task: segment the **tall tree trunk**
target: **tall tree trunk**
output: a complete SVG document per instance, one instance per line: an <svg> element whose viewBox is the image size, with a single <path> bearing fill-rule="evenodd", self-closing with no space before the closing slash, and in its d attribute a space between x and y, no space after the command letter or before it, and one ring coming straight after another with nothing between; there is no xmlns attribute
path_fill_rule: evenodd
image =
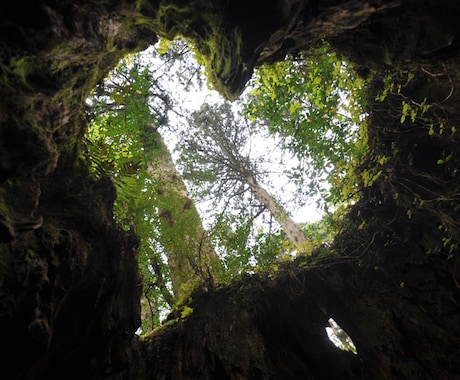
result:
<svg viewBox="0 0 460 380"><path fill-rule="evenodd" d="M224 268L211 243L194 202L188 195L186 187L176 168L169 151L158 131L150 131L153 135L149 137L153 143L146 153L147 159L147 170L157 187L156 202L160 224L160 242L167 257L170 276L176 298L180 297L187 289L189 290L199 284L217 278L223 278Z"/></svg>
<svg viewBox="0 0 460 380"><path fill-rule="evenodd" d="M303 250L305 247L307 240L302 230L296 222L292 219L284 208L277 202L275 198L266 191L255 178L254 174L250 173L246 175L245 180L253 193L260 202L266 207L283 229L290 241L292 241L298 249Z"/></svg>

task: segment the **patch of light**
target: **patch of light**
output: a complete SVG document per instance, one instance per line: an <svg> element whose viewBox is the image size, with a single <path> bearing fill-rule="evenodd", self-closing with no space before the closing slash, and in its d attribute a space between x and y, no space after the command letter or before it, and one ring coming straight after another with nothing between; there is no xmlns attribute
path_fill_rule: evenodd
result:
<svg viewBox="0 0 460 380"><path fill-rule="evenodd" d="M357 351L355 346L352 340L348 334L335 322L333 318L329 318L328 320L330 327L326 327L326 332L331 342L337 347L342 350L346 351L350 351L356 355L357 355Z"/></svg>

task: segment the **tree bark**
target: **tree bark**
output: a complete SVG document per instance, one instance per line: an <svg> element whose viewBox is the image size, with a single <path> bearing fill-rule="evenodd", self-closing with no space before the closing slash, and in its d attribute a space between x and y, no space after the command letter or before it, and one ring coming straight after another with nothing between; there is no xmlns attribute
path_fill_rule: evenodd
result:
<svg viewBox="0 0 460 380"><path fill-rule="evenodd" d="M222 278L224 271L222 263L212 245L193 200L189 197L186 187L159 132L152 130L154 145L146 149L147 169L153 180L153 186L156 186L156 202L160 224L159 239L167 258L170 276L176 298L188 292L199 284Z"/></svg>
<svg viewBox="0 0 460 380"><path fill-rule="evenodd" d="M251 173L245 177L245 181L249 186L251 190L256 197L269 211L280 225L288 237L295 245L295 246L301 250L305 249L305 244L307 240L303 231L284 209L259 183Z"/></svg>

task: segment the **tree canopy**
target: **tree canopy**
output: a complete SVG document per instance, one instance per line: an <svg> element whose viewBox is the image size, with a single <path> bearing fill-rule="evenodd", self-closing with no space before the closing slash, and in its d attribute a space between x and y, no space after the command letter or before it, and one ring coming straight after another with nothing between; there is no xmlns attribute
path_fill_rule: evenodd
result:
<svg viewBox="0 0 460 380"><path fill-rule="evenodd" d="M352 175L353 166L359 164L367 149L367 140L365 124L365 95L362 89L364 80L355 74L351 65L345 61L324 42L308 51L275 63L258 68L251 82L252 88L248 101L244 108L249 118L265 124L271 133L279 136L285 149L289 150L299 161L298 167L290 173L291 181L303 183L302 191L309 196L320 194L323 205L330 207L342 202L348 202L354 193Z"/></svg>
<svg viewBox="0 0 460 380"><path fill-rule="evenodd" d="M204 80L193 81L197 73L197 65L180 63L188 53L181 41L170 44L160 43L159 53L150 51L151 56L138 54L123 60L104 82L98 85L88 103L88 114L92 120L85 149L95 176L110 176L119 189L114 211L116 219L128 229L134 229L141 238L139 261L144 283L144 317L152 327L159 323L159 315L180 302L178 296L209 280L221 282L249 272L273 269L293 251L310 253L331 237L330 227L325 233L324 221L302 226L295 223L279 201L260 183L278 182L281 175L297 185L297 198L291 198L291 202L302 204L308 196L322 192L324 204L336 204L351 196L344 188L344 183L365 150L365 141L358 141L363 115L358 91L353 90L354 75L325 45L314 50L311 60L288 59L275 65L260 68L253 80L253 88L244 105L223 101L213 104L204 103L189 116L177 103L172 90L166 88L163 76L189 89L193 85L200 87ZM176 149L181 153L176 164L160 132L182 128ZM200 220L194 202L214 200L206 222ZM298 163L286 165L287 155L293 155ZM171 122L170 116L183 120L182 127ZM271 214L264 223L258 221L263 213ZM277 152L274 156L266 153L267 148ZM190 239L198 239L195 249ZM190 226L203 228L191 232ZM179 66L173 66L173 60L179 60ZM325 181L329 184L327 188L320 186ZM265 138L266 147L259 145ZM172 80L168 71L175 72Z"/></svg>

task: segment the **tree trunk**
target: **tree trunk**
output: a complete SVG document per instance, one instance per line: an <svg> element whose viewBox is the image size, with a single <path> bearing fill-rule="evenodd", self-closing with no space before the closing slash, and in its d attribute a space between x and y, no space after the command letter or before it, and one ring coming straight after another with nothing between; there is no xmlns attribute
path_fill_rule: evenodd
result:
<svg viewBox="0 0 460 380"><path fill-rule="evenodd" d="M216 278L222 279L224 268L211 243L194 202L188 195L186 187L159 132L152 129L150 138L154 141L152 146L146 148L147 170L153 180L153 186L156 186L156 203L160 224L159 241L163 248L168 262L169 272L176 298L189 291L198 285Z"/></svg>
<svg viewBox="0 0 460 380"><path fill-rule="evenodd" d="M252 174L248 174L245 178L246 183L248 184L251 190L256 197L269 211L280 225L288 237L295 245L301 251L305 249L307 240L303 231L284 209L258 182Z"/></svg>

